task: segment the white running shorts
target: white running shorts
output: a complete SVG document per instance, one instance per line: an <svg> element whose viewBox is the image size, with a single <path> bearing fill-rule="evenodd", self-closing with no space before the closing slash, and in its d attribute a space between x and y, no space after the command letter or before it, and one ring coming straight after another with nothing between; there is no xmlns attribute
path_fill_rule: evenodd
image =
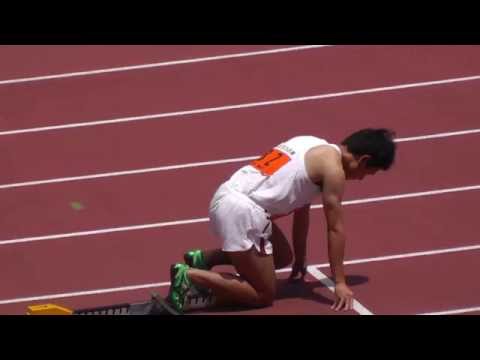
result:
<svg viewBox="0 0 480 360"><path fill-rule="evenodd" d="M210 204L209 212L210 224L212 232L223 241L222 251L228 252L249 251L254 245L258 252L265 255L272 254L272 245L269 240L272 234L272 224L268 212L258 205L245 195L233 189L227 183L223 183L218 189L214 195Z"/></svg>

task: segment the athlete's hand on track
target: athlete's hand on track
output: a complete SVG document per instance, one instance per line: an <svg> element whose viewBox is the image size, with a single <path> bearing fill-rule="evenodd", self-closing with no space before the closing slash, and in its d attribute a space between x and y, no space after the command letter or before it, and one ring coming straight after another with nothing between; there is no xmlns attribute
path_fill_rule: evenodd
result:
<svg viewBox="0 0 480 360"><path fill-rule="evenodd" d="M292 270L289 279L292 282L296 282L303 281L306 274L306 265L302 263L302 264L293 263Z"/></svg>
<svg viewBox="0 0 480 360"><path fill-rule="evenodd" d="M335 287L335 294L336 298L334 304L330 308L336 311L343 310L345 311L353 309L353 293L345 283L338 283Z"/></svg>

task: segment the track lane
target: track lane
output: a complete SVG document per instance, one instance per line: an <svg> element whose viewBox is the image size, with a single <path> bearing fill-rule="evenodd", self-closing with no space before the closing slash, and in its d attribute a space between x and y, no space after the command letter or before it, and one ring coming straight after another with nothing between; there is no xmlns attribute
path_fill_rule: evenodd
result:
<svg viewBox="0 0 480 360"><path fill-rule="evenodd" d="M1 232L0 240L109 228L206 217L208 213L208 205L216 188L234 172L242 164L226 164L216 166L185 169L156 173L55 184L2 190L2 201L0 211L4 214L0 220ZM349 200L417 192L479 184L479 173L477 167L462 165L475 163L478 145L478 134L427 141L406 143L400 143L396 166L390 172L382 172L361 182L353 181L348 182L344 199ZM74 202L80 202L85 208L77 211L70 206ZM321 202L319 197L314 203Z"/></svg>
<svg viewBox="0 0 480 360"><path fill-rule="evenodd" d="M168 264L180 260L184 251L192 247L216 247L218 242L209 234L208 224L194 224L170 228L144 230L133 233L121 233L65 240L14 246L0 246L0 257L4 268L0 300L92 289L97 289L168 281ZM469 194L449 194L427 199L406 199L397 201L347 207L348 240L346 260L470 245L477 243L476 215L474 210L480 198L480 191ZM375 313L377 309L365 295L371 287L368 282L383 278L381 269L369 273L368 268L375 269L388 265L391 261L376 263L368 263L361 265L365 271L359 271L360 265L347 269L361 302ZM310 264L327 263L327 257L323 214L317 210L313 215L308 247L308 260ZM71 303L78 307L91 306L94 296L73 297ZM447 220L461 207L465 214L453 225ZM18 304L0 305L0 313L9 313L13 308L18 309ZM283 219L278 223L289 234L290 219ZM100 297L107 302L109 296L118 299L118 293ZM405 260L394 260L399 264L411 264ZM402 276L403 267L395 274ZM431 259L444 255L430 255ZM130 295L125 295L125 300L130 299ZM328 274L328 269L320 269ZM144 290L142 294L148 294L148 290Z"/></svg>
<svg viewBox="0 0 480 360"><path fill-rule="evenodd" d="M0 44L0 80L47 75L54 73L60 73L95 70L93 69L127 66L149 63L171 61L236 53L282 48L287 46L275 45L271 46L267 45L133 45L43 45L9 46Z"/></svg>
<svg viewBox="0 0 480 360"><path fill-rule="evenodd" d="M383 86L480 74L480 46L466 46L456 47L454 52L450 46L340 46L260 57L236 59L224 62L190 64L177 67L150 69L139 71L99 75L94 77L62 79L44 82L0 86L0 98L4 99L0 114L0 130L7 130L90 121L218 106L265 100L277 99ZM359 64L352 68L351 63Z"/></svg>
<svg viewBox="0 0 480 360"><path fill-rule="evenodd" d="M101 173L249 156L262 153L269 147L289 137L304 134L316 134L333 142L339 142L349 133L363 127L374 126L388 127L396 130L398 137L405 137L480 128L479 122L480 112L475 94L480 92L480 81L461 84L452 84L438 87L413 89L384 93L368 94L318 101L230 111L220 113L202 114L141 122L73 129L66 131L27 134L0 137L0 159L5 170L0 175L0 184L5 184L36 180Z"/></svg>

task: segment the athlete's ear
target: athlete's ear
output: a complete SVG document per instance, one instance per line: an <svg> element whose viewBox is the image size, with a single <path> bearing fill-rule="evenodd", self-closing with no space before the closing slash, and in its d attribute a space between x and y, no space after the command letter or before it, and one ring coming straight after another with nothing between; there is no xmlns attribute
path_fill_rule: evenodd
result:
<svg viewBox="0 0 480 360"><path fill-rule="evenodd" d="M359 155L357 162L358 160L359 167L361 167L366 168L369 160L371 159L371 155L361 155L360 157Z"/></svg>

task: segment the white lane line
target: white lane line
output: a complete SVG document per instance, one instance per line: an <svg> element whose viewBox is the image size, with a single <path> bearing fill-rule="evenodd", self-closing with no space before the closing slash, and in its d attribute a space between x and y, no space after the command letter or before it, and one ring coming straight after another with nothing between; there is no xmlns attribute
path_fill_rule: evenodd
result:
<svg viewBox="0 0 480 360"><path fill-rule="evenodd" d="M30 237L6 240L0 240L0 245L9 245L21 243L59 239L103 234L148 229L191 224L198 223L208 222L209 218L198 218L194 219L182 220L176 221L155 223L139 225L101 229L77 232ZM343 205L354 205L367 203L400 199L439 195L441 194L467 191L480 190L480 185L476 185L474 186L469 186L453 188L403 194L372 198L367 198L342 202ZM314 205L311 209L317 209L322 208L322 205Z"/></svg>
<svg viewBox="0 0 480 360"><path fill-rule="evenodd" d="M344 265L351 265L367 263L376 262L396 260L418 257L447 254L480 250L480 245L474 245L470 246L466 246L433 250L427 251L406 253L402 254L376 257L344 261ZM330 265L327 263L322 263L324 264L311 265L320 268L328 268Z"/></svg>
<svg viewBox="0 0 480 360"><path fill-rule="evenodd" d="M259 157L258 156L251 156L235 158L208 161L191 163L157 167L128 170L112 172L92 174L68 177L46 179L6 184L1 184L0 189L6 189L30 186L42 185L55 183L59 183L97 179L102 178L122 176L142 174L181 169L225 164L249 161ZM461 131L449 132L395 139L395 142L405 142L429 140L442 138L480 133L480 129L471 129Z"/></svg>
<svg viewBox="0 0 480 360"><path fill-rule="evenodd" d="M150 288L169 286L170 282L162 282L160 283L155 283L135 285L123 287L109 288L73 292L69 293L52 294L46 295L0 300L0 305L53 299L71 297L101 294ZM423 256L429 256L448 253L463 252L476 250L480 250L480 245L473 245L471 246L467 246L434 250L401 254L377 257L358 259L348 261L344 261L345 265L394 260ZM310 267L319 268L326 268L330 266L327 262L322 264L318 264L310 265ZM275 271L278 273L290 272L292 268L286 268Z"/></svg>
<svg viewBox="0 0 480 360"><path fill-rule="evenodd" d="M64 129L84 127L131 122L135 121L150 120L164 118L169 118L190 115L217 112L231 110L277 105L291 103L317 100L355 95L373 93L392 91L406 89L457 83L480 80L480 75L454 78L432 81L402 84L390 86L371 88L356 90L301 97L297 97L275 100L256 102L207 108L173 112L153 114L104 120L82 122L59 125L3 131L0 132L0 136L49 131Z"/></svg>
<svg viewBox="0 0 480 360"><path fill-rule="evenodd" d="M0 241L0 245L5 245L23 243L39 241L61 239L76 237L96 235L119 232L150 229L157 228L190 224L197 223L207 222L210 220L207 218L199 218L193 219L176 221L155 223L139 225L121 227L101 229L68 233L40 236L9 240L4 240Z"/></svg>
<svg viewBox="0 0 480 360"><path fill-rule="evenodd" d="M168 282L162 282L160 283L154 283L137 285L121 287L101 289L74 292L68 293L52 294L40 296L36 296L20 298L13 299L7 300L1 300L0 305L4 305L9 304L35 301L56 299L74 297L93 295L121 292L137 290L158 287L168 286L171 284Z"/></svg>
<svg viewBox="0 0 480 360"><path fill-rule="evenodd" d="M0 185L0 189L5 189L23 187L57 183L97 179L102 178L132 175L142 174L181 169L216 165L241 162L255 159L259 156L249 156L251 157L246 157L226 159L209 161L166 166L121 171L105 173L101 173L78 176L71 177L57 178L24 182L7 184Z"/></svg>
<svg viewBox="0 0 480 360"><path fill-rule="evenodd" d="M139 70L170 66L196 63L222 60L273 54L307 50L331 46L334 45L309 45L307 46L301 46L281 48L266 50L247 52L197 58L153 63L138 65L118 67L108 68L93 70L77 72L64 73L32 77L20 78L4 80L0 81L0 85L14 84L39 81L76 77L97 75L101 74Z"/></svg>
<svg viewBox="0 0 480 360"><path fill-rule="evenodd" d="M435 139L455 136L468 135L473 134L480 133L480 129L476 128L478 129L470 129L466 130L449 132L441 133L411 137L401 138L395 139L395 142L404 142L419 141Z"/></svg>
<svg viewBox="0 0 480 360"><path fill-rule="evenodd" d="M307 271L314 277L327 287L331 292L335 293L335 285L333 281L315 267L313 266L308 266ZM373 315L373 313L369 310L366 307L356 300L354 300L353 303L353 310L357 312L358 314L363 315Z"/></svg>
<svg viewBox="0 0 480 360"><path fill-rule="evenodd" d="M353 200L345 201L341 203L344 205L352 205L370 203L375 202L379 202L409 198L418 197L432 196L449 193L460 192L465 191L480 190L480 185L475 185L473 186L469 186L443 189L427 191L394 195ZM311 208L315 209L319 208L323 208L322 204L317 205L313 205Z"/></svg>
<svg viewBox="0 0 480 360"><path fill-rule="evenodd" d="M436 312L432 312L419 314L416 315L451 315L465 313L471 312L475 312L480 311L480 307L471 307L469 308L465 308L448 310Z"/></svg>

